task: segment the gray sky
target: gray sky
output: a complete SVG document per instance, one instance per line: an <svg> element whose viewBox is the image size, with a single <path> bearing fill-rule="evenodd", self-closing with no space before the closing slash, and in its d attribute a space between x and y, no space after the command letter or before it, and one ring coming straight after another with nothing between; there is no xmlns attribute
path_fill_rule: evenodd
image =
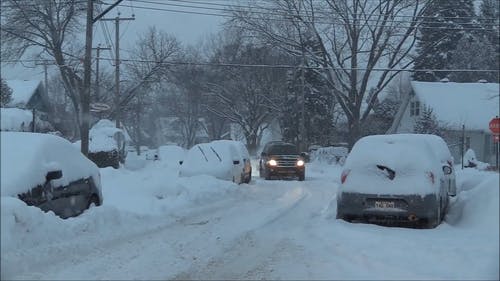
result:
<svg viewBox="0 0 500 281"><path fill-rule="evenodd" d="M131 50L137 38L137 34L144 32L150 26L154 26L159 30L165 31L173 35L177 38L184 44L195 44L209 35L219 31L225 17L182 13L176 12L148 10L139 8L138 6L189 11L207 12L207 10L198 10L191 8L184 8L169 6L158 4L145 4L124 0L123 5L116 8L107 14L106 18L115 18L120 11L122 17L130 17L135 14L135 21L122 21L120 25L120 49L122 49L120 57L124 59L129 57L127 50ZM43 68L40 66L36 68L27 68L20 64L14 66L2 64L1 69L2 78L7 79L20 79L22 80L43 79ZM96 23L94 31L94 46L100 43L103 47L108 45L103 34L103 29L100 23ZM109 33L114 47L115 33L115 26L114 22L106 22ZM214 3L223 3L228 4L228 1L218 0L208 0ZM104 51L100 57L111 57L111 53ZM155 2L164 3L176 3L163 0L155 0ZM51 73L55 71L56 67L49 67ZM103 63L104 68L111 65L108 63ZM26 65L33 66L33 63L26 63ZM84 30L82 27L82 38L84 35Z"/></svg>

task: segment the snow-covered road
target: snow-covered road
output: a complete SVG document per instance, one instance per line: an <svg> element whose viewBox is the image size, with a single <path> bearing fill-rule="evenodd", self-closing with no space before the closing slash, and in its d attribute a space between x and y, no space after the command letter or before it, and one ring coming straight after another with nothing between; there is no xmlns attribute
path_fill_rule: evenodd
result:
<svg viewBox="0 0 500 281"><path fill-rule="evenodd" d="M177 179L175 169L156 163L150 163L144 168L130 170L123 168L119 170L101 169L103 180L104 206L90 210L80 217L63 220L34 208L24 206L14 199L2 198L2 277L9 279L121 279L358 279L499 279L499 187L498 174L467 170L458 175L460 193L452 202L446 221L435 229L411 229L361 224L351 224L335 219L335 196L341 167L309 164L306 181L265 181L255 176L249 185L236 185L205 176L183 179Z"/></svg>

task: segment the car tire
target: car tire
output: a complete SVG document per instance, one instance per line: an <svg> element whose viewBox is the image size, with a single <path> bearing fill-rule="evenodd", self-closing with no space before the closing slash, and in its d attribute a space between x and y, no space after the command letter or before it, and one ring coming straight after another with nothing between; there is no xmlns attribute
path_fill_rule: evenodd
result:
<svg viewBox="0 0 500 281"><path fill-rule="evenodd" d="M265 180L270 180L271 178L271 176L268 170L267 172L267 169L264 169L264 176Z"/></svg>
<svg viewBox="0 0 500 281"><path fill-rule="evenodd" d="M298 177L298 181L304 181L305 179L305 174L303 173L301 174L299 174Z"/></svg>

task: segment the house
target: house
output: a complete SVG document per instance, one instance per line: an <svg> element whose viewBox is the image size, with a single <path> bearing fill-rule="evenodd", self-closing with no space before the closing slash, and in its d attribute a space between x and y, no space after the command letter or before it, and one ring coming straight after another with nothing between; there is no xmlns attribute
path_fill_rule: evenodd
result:
<svg viewBox="0 0 500 281"><path fill-rule="evenodd" d="M418 82L414 80L411 84L411 92L406 101L402 103L400 110L402 116L394 121L393 127L396 133L417 133L419 123L425 115L434 119L439 129L440 134L446 141L456 161L460 162L462 155L462 142L466 152L469 147L475 151L478 160L492 164L495 164L495 156L498 145L493 142L493 137L489 129L489 121L496 116L499 116L500 105L499 96L499 84L493 83Z"/></svg>
<svg viewBox="0 0 500 281"><path fill-rule="evenodd" d="M24 109L35 109L35 110L47 113L51 111L50 102L49 104L48 98L45 91L45 88L42 82L38 80L6 80L7 85L12 89L12 98L6 107L14 107Z"/></svg>
<svg viewBox="0 0 500 281"><path fill-rule="evenodd" d="M53 127L48 120L49 115L52 111L43 84L37 80L6 80L7 85L12 89L11 101L3 108L1 110L1 117L2 121L1 128L2 131L33 131L33 113L35 113L35 131L41 132L52 131Z"/></svg>

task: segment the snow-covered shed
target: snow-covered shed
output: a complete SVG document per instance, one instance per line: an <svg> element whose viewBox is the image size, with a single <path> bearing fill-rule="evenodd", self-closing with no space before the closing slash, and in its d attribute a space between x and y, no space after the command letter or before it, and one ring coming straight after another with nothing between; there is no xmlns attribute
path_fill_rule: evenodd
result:
<svg viewBox="0 0 500 281"><path fill-rule="evenodd" d="M489 128L489 121L496 116L499 116L500 105L499 96L499 84L491 83L421 82L411 81L411 91L408 102L403 102L400 110L404 111L401 120L395 120L396 133L417 133L417 123L427 116L432 116L439 127L442 136L447 142L456 161L461 161L462 126L465 126L465 150L472 147L480 161L494 163L496 146Z"/></svg>

